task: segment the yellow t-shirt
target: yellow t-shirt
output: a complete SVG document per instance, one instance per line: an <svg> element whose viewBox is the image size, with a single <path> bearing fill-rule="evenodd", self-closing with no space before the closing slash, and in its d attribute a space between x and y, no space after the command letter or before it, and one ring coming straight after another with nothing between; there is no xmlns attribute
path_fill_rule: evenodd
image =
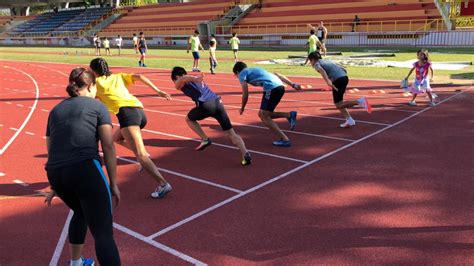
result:
<svg viewBox="0 0 474 266"><path fill-rule="evenodd" d="M230 46L231 44L231 49L235 50L239 49L240 40L236 37L232 37L229 41Z"/></svg>
<svg viewBox="0 0 474 266"><path fill-rule="evenodd" d="M117 114L121 107L136 107L143 108L143 104L134 96L128 91L127 86L133 83L133 77L131 74L119 73L117 74L113 74L109 76L101 76L96 79L97 91L96 97L103 103L104 103L110 112Z"/></svg>
<svg viewBox="0 0 474 266"><path fill-rule="evenodd" d="M190 37L191 51L194 52L199 52L200 41L199 36L192 36Z"/></svg>
<svg viewBox="0 0 474 266"><path fill-rule="evenodd" d="M316 51L317 51L317 46L319 42L319 40L316 35L311 35L308 40L309 44L309 49L310 53Z"/></svg>
<svg viewBox="0 0 474 266"><path fill-rule="evenodd" d="M110 42L108 40L104 40L103 42L104 46L104 48L110 48Z"/></svg>

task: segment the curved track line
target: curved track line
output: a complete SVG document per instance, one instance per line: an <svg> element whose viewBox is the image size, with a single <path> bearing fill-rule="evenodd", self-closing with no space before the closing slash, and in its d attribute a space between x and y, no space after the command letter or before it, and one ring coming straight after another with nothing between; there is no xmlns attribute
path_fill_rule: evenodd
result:
<svg viewBox="0 0 474 266"><path fill-rule="evenodd" d="M36 88L36 94L34 103L28 115L21 126L0 151L0 155L4 155L3 154L18 136L24 128L29 121L32 115L36 108L38 102L39 94L39 87L36 81L32 76L25 72L16 68L11 67L7 66L3 66L6 68L12 69L17 71L25 75L30 78L33 82Z"/></svg>
<svg viewBox="0 0 474 266"><path fill-rule="evenodd" d="M73 215L73 211L71 210L70 210L67 217L59 239L49 265L50 266L54 266L58 265L58 262L62 253L67 236L68 226L71 220Z"/></svg>

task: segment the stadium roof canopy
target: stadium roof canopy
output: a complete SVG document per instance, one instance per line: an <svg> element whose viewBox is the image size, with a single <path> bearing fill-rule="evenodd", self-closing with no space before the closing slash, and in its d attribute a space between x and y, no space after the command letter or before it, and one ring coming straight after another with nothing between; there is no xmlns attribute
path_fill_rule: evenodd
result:
<svg viewBox="0 0 474 266"><path fill-rule="evenodd" d="M71 3L84 2L84 0L0 0L0 7L3 8L7 8L23 6L32 6L45 5L55 3L65 3L67 2Z"/></svg>

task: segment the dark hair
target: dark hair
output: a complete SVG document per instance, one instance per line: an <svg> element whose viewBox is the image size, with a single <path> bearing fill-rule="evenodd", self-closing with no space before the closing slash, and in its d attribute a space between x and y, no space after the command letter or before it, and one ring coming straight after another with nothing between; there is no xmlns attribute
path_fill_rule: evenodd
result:
<svg viewBox="0 0 474 266"><path fill-rule="evenodd" d="M140 31L139 35L143 35L145 33L141 32Z"/></svg>
<svg viewBox="0 0 474 266"><path fill-rule="evenodd" d="M215 41L211 40L210 42L210 46L214 46L215 45Z"/></svg>
<svg viewBox="0 0 474 266"><path fill-rule="evenodd" d="M105 59L101 58L95 58L90 62L90 66L91 70L92 70L100 76L110 76L112 73L109 69L108 65Z"/></svg>
<svg viewBox="0 0 474 266"><path fill-rule="evenodd" d="M308 56L308 60L312 60L317 61L321 59L322 59L322 57L320 53L316 51L311 53Z"/></svg>
<svg viewBox="0 0 474 266"><path fill-rule="evenodd" d="M247 68L247 65L243 62L238 62L234 65L233 69L233 73L236 74L240 73L240 72L246 68Z"/></svg>
<svg viewBox="0 0 474 266"><path fill-rule="evenodd" d="M311 35L315 34L315 30L313 29L311 29L310 32Z"/></svg>
<svg viewBox="0 0 474 266"><path fill-rule="evenodd" d="M196 34L200 34L199 30L195 30L194 33Z"/></svg>
<svg viewBox="0 0 474 266"><path fill-rule="evenodd" d="M181 67L177 67L179 66L172 68L171 77L171 79L174 81L176 81L178 76L182 76L187 75L187 73L185 69Z"/></svg>
<svg viewBox="0 0 474 266"><path fill-rule="evenodd" d="M133 32L133 36L136 36L135 32L134 34Z"/></svg>
<svg viewBox="0 0 474 266"><path fill-rule="evenodd" d="M72 97L76 97L79 96L79 91L90 85L95 85L96 81L95 76L90 70L83 68L76 68L71 71L71 72L69 76L69 83L67 87L66 88L67 93Z"/></svg>
<svg viewBox="0 0 474 266"><path fill-rule="evenodd" d="M232 32L232 36L235 37L236 35L235 31L233 34Z"/></svg>
<svg viewBox="0 0 474 266"><path fill-rule="evenodd" d="M428 50L424 49L421 49L417 51L417 55L421 53L422 54L424 55L424 61L426 62L430 62L430 60Z"/></svg>
<svg viewBox="0 0 474 266"><path fill-rule="evenodd" d="M211 37L215 37L215 34L211 34Z"/></svg>

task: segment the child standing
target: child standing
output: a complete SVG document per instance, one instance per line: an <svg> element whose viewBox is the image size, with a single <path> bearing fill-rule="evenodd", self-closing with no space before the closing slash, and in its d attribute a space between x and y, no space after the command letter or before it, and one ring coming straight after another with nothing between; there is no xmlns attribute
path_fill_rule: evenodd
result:
<svg viewBox="0 0 474 266"><path fill-rule="evenodd" d="M103 42L104 48L107 56L108 54L109 56L111 55L110 48L110 42L106 36L105 39Z"/></svg>
<svg viewBox="0 0 474 266"><path fill-rule="evenodd" d="M350 115L347 109L348 108L358 105L362 106L368 113L371 113L371 107L366 98L362 97L355 101L343 101L344 94L349 81L346 70L342 67L329 60L322 60L321 54L318 52L313 52L308 55L309 61L316 71L320 73L327 85L332 88L333 101L337 109L342 113L346 120L347 121L339 126L342 128L347 128L355 125L355 121Z"/></svg>
<svg viewBox="0 0 474 266"><path fill-rule="evenodd" d="M123 41L122 37L120 36L122 35L118 35L118 36L115 40L116 45L118 49L118 54L120 57L121 53L121 49Z"/></svg>
<svg viewBox="0 0 474 266"><path fill-rule="evenodd" d="M188 40L187 47L187 52L188 54L191 47L191 49L194 61L193 62L193 66L192 71L195 72L200 72L199 66L199 62L200 58L199 49L204 50L203 46L201 45L200 38L199 39L200 32L197 30L195 30L193 36L190 36Z"/></svg>
<svg viewBox="0 0 474 266"><path fill-rule="evenodd" d="M138 41L138 49L141 55L140 57L139 64L140 67L146 67L145 62L145 58L147 50L148 50L145 37L143 32L140 32L140 37Z"/></svg>
<svg viewBox="0 0 474 266"><path fill-rule="evenodd" d="M222 129L230 139L235 146L240 150L242 157L241 165L250 165L252 159L250 154L246 148L245 144L241 137L236 133L226 112L224 106L220 97L212 91L210 89L207 84L203 82L203 75L196 77L192 76L188 76L184 68L180 67L174 67L172 71L171 78L175 84L176 89L181 91L196 103L196 107L190 110L186 118L186 121L188 125L195 133L201 137L201 144L196 148L196 152L202 150L213 143L212 142L202 129L197 121L212 117L218 121Z"/></svg>
<svg viewBox="0 0 474 266"><path fill-rule="evenodd" d="M412 68L409 72L405 79L406 81L415 69L416 76L413 85L409 89L410 92L414 94L411 100L408 104L411 106L416 106L415 100L418 94L427 93L430 100L430 106L435 106L434 98L432 94L432 89L430 85L430 80L432 81L434 73L433 74L432 64L429 59L428 50L422 49L417 52L417 57L418 61L414 63ZM428 79L428 74L429 70L431 72L430 79Z"/></svg>
<svg viewBox="0 0 474 266"><path fill-rule="evenodd" d="M233 52L234 58L234 60L235 64L238 60L238 53L240 41L236 33L233 33L232 36L233 36L228 42L230 45Z"/></svg>
<svg viewBox="0 0 474 266"><path fill-rule="evenodd" d="M210 62L210 68L211 74L215 74L215 70L218 64L217 62L216 53L215 55L216 47L216 41L212 40L210 42L209 52L210 56L209 60Z"/></svg>

